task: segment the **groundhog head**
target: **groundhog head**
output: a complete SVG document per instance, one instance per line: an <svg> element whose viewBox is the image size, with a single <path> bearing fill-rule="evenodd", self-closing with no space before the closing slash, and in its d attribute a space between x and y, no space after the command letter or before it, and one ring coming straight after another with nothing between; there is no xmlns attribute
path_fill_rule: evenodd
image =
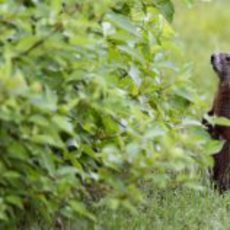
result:
<svg viewBox="0 0 230 230"><path fill-rule="evenodd" d="M228 80L230 81L230 54L224 53L216 53L212 55L211 56L211 63L215 72L216 72L219 77L221 81Z"/></svg>

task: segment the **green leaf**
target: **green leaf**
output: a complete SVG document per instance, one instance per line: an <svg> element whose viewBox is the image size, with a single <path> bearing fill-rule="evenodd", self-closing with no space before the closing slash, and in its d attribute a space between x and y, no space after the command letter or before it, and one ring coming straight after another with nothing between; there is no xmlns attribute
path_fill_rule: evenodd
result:
<svg viewBox="0 0 230 230"><path fill-rule="evenodd" d="M76 176L76 174L78 171L77 169L71 166L64 166L62 167L56 171L56 175L59 176L63 177L66 176L71 175Z"/></svg>
<svg viewBox="0 0 230 230"><path fill-rule="evenodd" d="M74 134L73 129L73 127L71 121L67 118L63 116L55 115L52 118L52 120L59 129L68 133L72 135Z"/></svg>
<svg viewBox="0 0 230 230"><path fill-rule="evenodd" d="M129 74L130 76L138 87L140 87L142 80L140 76L140 72L138 68L136 67L138 66L133 65L130 67Z"/></svg>
<svg viewBox="0 0 230 230"><path fill-rule="evenodd" d="M165 18L170 22L172 22L174 13L175 12L173 4L171 1L172 0L153 0L154 6L155 4L156 8L158 8Z"/></svg>
<svg viewBox="0 0 230 230"><path fill-rule="evenodd" d="M144 65L145 64L145 60L142 54L137 50L127 46L118 46L118 49L124 53L128 55L134 60L138 61L139 63Z"/></svg>
<svg viewBox="0 0 230 230"><path fill-rule="evenodd" d="M49 145L58 147L63 148L64 146L63 142L57 137L53 137L48 135L36 134L38 135L34 135L31 137L31 141L32 141L39 144L47 144Z"/></svg>
<svg viewBox="0 0 230 230"><path fill-rule="evenodd" d="M213 123L217 125L230 126L230 119L229 119L225 117L213 117L212 119Z"/></svg>
<svg viewBox="0 0 230 230"><path fill-rule="evenodd" d="M17 179L21 177L22 176L18 173L20 172L14 171L9 170L5 172L4 171L3 177L4 177L8 179L13 179L11 180L16 179Z"/></svg>
<svg viewBox="0 0 230 230"><path fill-rule="evenodd" d="M57 111L57 99L58 101L57 94L53 91L48 88L50 87L46 87L45 92L45 93L40 95L36 94L37 95L32 95L30 98L31 104L42 110L48 112L53 112Z"/></svg>
<svg viewBox="0 0 230 230"><path fill-rule="evenodd" d="M51 11L56 13L54 14L59 14L61 12L62 6L62 2L63 4L62 0L53 0L51 3L51 7L49 7L53 10Z"/></svg>
<svg viewBox="0 0 230 230"><path fill-rule="evenodd" d="M177 87L175 91L174 90L175 95L179 96L180 97L189 102L194 102L194 94L190 89L190 88L185 86L183 87Z"/></svg>
<svg viewBox="0 0 230 230"><path fill-rule="evenodd" d="M23 209L23 201L19 196L15 196L12 195L8 196L5 198L6 202L7 202L14 205L19 208L22 209Z"/></svg>
<svg viewBox="0 0 230 230"><path fill-rule="evenodd" d="M75 201L71 201L70 204L71 208L77 213L88 218L93 221L95 221L96 220L94 215L89 212L86 208L83 202Z"/></svg>
<svg viewBox="0 0 230 230"><path fill-rule="evenodd" d="M207 142L204 147L206 152L210 154L214 154L219 152L222 148L224 143L223 141L213 140L211 140Z"/></svg>
<svg viewBox="0 0 230 230"><path fill-rule="evenodd" d="M54 158L52 156L52 152L51 154L48 152L44 152L40 153L40 160L39 160L41 165L46 169L49 174L49 175L54 176L55 174L55 169Z"/></svg>
<svg viewBox="0 0 230 230"><path fill-rule="evenodd" d="M33 115L27 120L35 124L43 127L47 127L49 126L49 122L46 117L43 116L39 114L35 114Z"/></svg>
<svg viewBox="0 0 230 230"><path fill-rule="evenodd" d="M119 28L124 30L138 37L140 36L140 32L139 34L138 31L135 25L133 24L132 23L128 18L123 15L113 13L109 13L108 15L107 13L106 19L108 19L111 23Z"/></svg>
<svg viewBox="0 0 230 230"><path fill-rule="evenodd" d="M27 161L29 156L28 152L23 144L19 142L13 142L8 148L9 154L11 158L20 160Z"/></svg>

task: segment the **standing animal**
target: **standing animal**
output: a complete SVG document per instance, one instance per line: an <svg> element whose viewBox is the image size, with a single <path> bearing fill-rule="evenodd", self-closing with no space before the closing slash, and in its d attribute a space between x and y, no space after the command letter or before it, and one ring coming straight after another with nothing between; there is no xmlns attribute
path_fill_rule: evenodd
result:
<svg viewBox="0 0 230 230"><path fill-rule="evenodd" d="M222 192L230 188L230 127L225 126L221 125L215 125L213 126L208 123L207 120L203 119L202 123L206 126L208 131L213 139L223 140L224 142L222 149L217 153L213 155L214 161L212 176L215 185L221 193ZM211 64L219 79L218 89L214 100L212 109L208 113L209 116L213 116L220 117L230 118L230 54L224 53L216 53L211 56Z"/></svg>

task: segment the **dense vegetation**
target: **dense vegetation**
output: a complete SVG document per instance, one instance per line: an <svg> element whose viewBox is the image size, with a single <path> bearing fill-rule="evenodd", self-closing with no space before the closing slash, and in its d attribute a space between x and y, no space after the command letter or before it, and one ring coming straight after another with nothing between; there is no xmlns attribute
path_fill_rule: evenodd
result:
<svg viewBox="0 0 230 230"><path fill-rule="evenodd" d="M184 61L180 46L177 41L175 33L170 24L174 13L174 6L170 0L131 0L127 1L117 0L86 0L78 1L70 0L63 4L61 0L45 1L16 1L10 0L0 2L0 21L1 25L0 46L1 57L0 62L0 148L1 156L0 167L1 173L0 210L1 228L16 229L30 217L30 213L51 224L60 217L66 219L83 217L91 221L96 221L97 214L93 214L92 206L96 203L114 209L120 208L135 213L137 204L147 199L145 191L146 184L150 184L154 195L158 189L177 189L182 187L200 189L202 173L212 162L210 156L220 144L211 141L200 125L197 117L198 109L205 104L196 91L190 79L191 67Z"/></svg>

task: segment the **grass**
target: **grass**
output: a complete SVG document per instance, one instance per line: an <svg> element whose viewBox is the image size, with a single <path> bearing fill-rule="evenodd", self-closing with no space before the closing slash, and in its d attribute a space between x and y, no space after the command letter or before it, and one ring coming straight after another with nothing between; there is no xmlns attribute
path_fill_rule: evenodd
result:
<svg viewBox="0 0 230 230"><path fill-rule="evenodd" d="M97 222L94 223L84 219L78 219L74 221L64 222L62 228L53 228L49 227L45 224L33 223L29 226L24 227L23 229L30 230L56 230L60 229L65 230L186 230L226 230L230 229L230 193L221 196L211 190L204 192L196 192L193 190L185 190L185 189L173 191L162 191L155 192L151 191L151 188L147 188L145 192L146 203L138 207L138 214L130 214L127 210L121 209L115 211L109 210L103 207L97 208L95 210L95 214L97 217Z"/></svg>
<svg viewBox="0 0 230 230"><path fill-rule="evenodd" d="M153 194L146 195L146 204L145 204L138 208L138 215L130 215L126 210L119 209L117 212L102 208L96 210L97 221L95 224L85 220L76 220L73 224L73 222L65 224L63 230L141 230L207 230L230 229L230 194L228 193L222 196L211 191L203 193L185 190L178 191L164 191Z"/></svg>
<svg viewBox="0 0 230 230"><path fill-rule="evenodd" d="M213 52L220 52L218 51L230 52L229 40L230 34L230 27L228 26L230 1L226 0L216 0L208 2L202 2L199 0L191 9L182 4L183 1L175 1L176 5L176 12L173 25L183 43L183 45L187 61L193 63L193 74L192 79L198 91L204 98L208 108L212 102L213 96L215 92L217 79L210 65L210 57Z"/></svg>
<svg viewBox="0 0 230 230"><path fill-rule="evenodd" d="M73 222L66 222L63 229L68 230L138 230L197 230L224 230L230 229L230 191L223 196L221 196L210 190L202 193L188 190L166 191L162 192L150 193L151 189L149 188L145 191L146 195L146 203L138 208L138 215L131 215L125 210L119 210L115 212L101 208L95 210L98 221L94 223L84 220L77 220ZM230 0L217 0L209 3L198 3L190 9L178 1L176 3L176 13L173 26L183 42L184 49L186 54L186 60L193 63L194 67L194 72L192 77L192 81L203 99L205 103L205 108L201 108L201 114L210 108L215 90L217 79L214 74L209 63L211 53L218 51L230 51L229 45L230 29L228 23L230 18L229 14ZM27 227L28 230L47 230L47 226L36 226L33 224Z"/></svg>
<svg viewBox="0 0 230 230"><path fill-rule="evenodd" d="M230 229L230 221L229 217L230 211L230 196L226 194L226 196L222 197L212 192L206 193L196 193L193 191L179 191L175 192L166 192L162 194L157 194L148 198L147 204L141 207L137 216L130 217L126 212L113 213L102 210L99 214L99 222L92 228L87 229L105 229L118 230L116 229L125 230L151 230L155 229L160 230L185 230L183 229L192 230L203 230Z"/></svg>

